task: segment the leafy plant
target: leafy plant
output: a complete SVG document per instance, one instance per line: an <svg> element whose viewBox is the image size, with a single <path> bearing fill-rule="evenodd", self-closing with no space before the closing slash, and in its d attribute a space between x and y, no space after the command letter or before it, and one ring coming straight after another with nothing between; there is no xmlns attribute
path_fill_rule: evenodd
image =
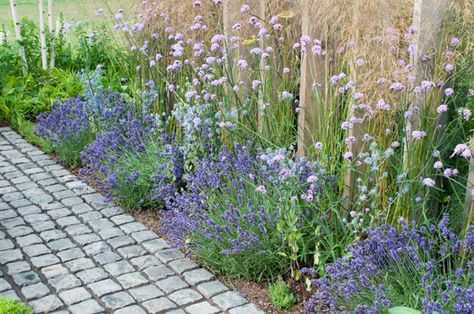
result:
<svg viewBox="0 0 474 314"><path fill-rule="evenodd" d="M13 299L4 297L0 297L0 314L33 314L34 312L32 308L22 303L18 302Z"/></svg>
<svg viewBox="0 0 474 314"><path fill-rule="evenodd" d="M286 309L290 309L297 301L296 297L291 291L287 284L281 279L280 279L275 282L269 285L269 289L268 291L270 299L273 305L277 310Z"/></svg>

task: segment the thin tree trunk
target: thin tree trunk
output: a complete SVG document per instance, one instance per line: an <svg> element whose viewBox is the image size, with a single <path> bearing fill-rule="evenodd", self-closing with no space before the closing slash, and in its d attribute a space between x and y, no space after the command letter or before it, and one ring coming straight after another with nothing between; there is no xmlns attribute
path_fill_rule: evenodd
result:
<svg viewBox="0 0 474 314"><path fill-rule="evenodd" d="M47 69L48 68L47 55L46 38L45 27L44 17L45 13L44 6L44 0L38 0L39 12L40 16L39 17L40 31L41 51L42 69Z"/></svg>
<svg viewBox="0 0 474 314"><path fill-rule="evenodd" d="M16 0L10 0L11 12L14 23L14 25L16 36L19 46L19 54L22 61L22 71L24 76L26 76L28 72L28 67L26 57L25 50L22 44L22 38L20 26L20 21L18 17L17 10L17 5Z"/></svg>
<svg viewBox="0 0 474 314"><path fill-rule="evenodd" d="M53 0L48 0L48 19L50 38L50 68L54 68L55 66L55 27L53 11Z"/></svg>

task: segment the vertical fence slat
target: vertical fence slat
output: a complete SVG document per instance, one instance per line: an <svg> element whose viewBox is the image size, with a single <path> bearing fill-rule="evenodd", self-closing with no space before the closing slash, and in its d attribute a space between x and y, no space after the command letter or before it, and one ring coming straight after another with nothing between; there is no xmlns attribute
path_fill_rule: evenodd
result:
<svg viewBox="0 0 474 314"><path fill-rule="evenodd" d="M466 222L466 228L472 223L472 219L474 214L474 173L474 136L470 143L471 155L470 159L469 170L466 187L465 201L466 213L467 217Z"/></svg>
<svg viewBox="0 0 474 314"><path fill-rule="evenodd" d="M12 17L14 24L15 33L19 46L19 54L22 61L22 71L24 76L26 76L28 71L28 66L26 58L25 50L22 44L21 45L22 38L20 25L20 21L17 12L17 4L16 0L10 0L11 11Z"/></svg>
<svg viewBox="0 0 474 314"><path fill-rule="evenodd" d="M325 72L325 65L323 61L317 58L311 53L311 49L307 49L309 51L302 56L301 67L300 98L300 110L298 114L298 155L302 156L306 155L307 149L314 141L313 137L314 131L318 122L318 116L321 112L322 104L320 100L322 98L316 96L316 88L320 93L325 87L315 85L316 82L324 86ZM316 6L316 0L302 0L301 4L302 8L301 12L302 16L302 36L309 36L313 39L320 39L320 31L315 27L310 18L312 9ZM315 82L313 75L315 74L322 80Z"/></svg>
<svg viewBox="0 0 474 314"><path fill-rule="evenodd" d="M47 69L48 68L47 55L46 38L45 27L44 15L45 16L44 4L44 0L38 0L39 15L40 33L41 51L42 69Z"/></svg>

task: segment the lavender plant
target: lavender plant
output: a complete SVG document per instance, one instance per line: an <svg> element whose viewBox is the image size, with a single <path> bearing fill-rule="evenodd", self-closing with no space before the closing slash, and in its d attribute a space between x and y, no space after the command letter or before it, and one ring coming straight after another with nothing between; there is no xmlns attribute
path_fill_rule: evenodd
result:
<svg viewBox="0 0 474 314"><path fill-rule="evenodd" d="M295 278L299 276L299 268L303 265L320 265L341 255L353 235L336 209L326 205L327 197L324 193L331 188L331 181L317 163L313 163L303 158L292 160L285 150L262 152L255 157L248 148L237 146L234 150L221 152L216 160L209 158L199 160L200 167L186 178L186 189L177 194L168 204L169 210L162 212L162 230L178 246L187 247L207 265L215 271L233 276L256 280L272 278L286 273L290 267Z"/></svg>
<svg viewBox="0 0 474 314"><path fill-rule="evenodd" d="M95 141L85 148L81 156L84 167L79 171L82 177L96 185L111 199L115 199L128 209L137 209L145 207L155 208L162 205L164 200L172 196L182 175L179 154L173 141L157 133L159 125L158 121L154 115L139 115L135 116L129 112L124 118L120 120L110 129L98 134Z"/></svg>
<svg viewBox="0 0 474 314"><path fill-rule="evenodd" d="M401 230L385 225L369 230L366 238L353 244L349 250L349 257L342 258L327 267L326 275L322 278L313 281L314 295L305 307L311 313L382 313L395 306L403 306L427 313L473 313L474 306L474 227L470 226L463 238L460 238L448 228L448 216L444 215L439 224L427 227L401 222Z"/></svg>

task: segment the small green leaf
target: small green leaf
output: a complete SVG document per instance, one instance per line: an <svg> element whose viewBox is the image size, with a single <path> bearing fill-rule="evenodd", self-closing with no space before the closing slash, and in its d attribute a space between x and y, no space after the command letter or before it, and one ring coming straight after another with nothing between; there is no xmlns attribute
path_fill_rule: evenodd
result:
<svg viewBox="0 0 474 314"><path fill-rule="evenodd" d="M422 313L418 310L402 306L395 306L397 307L393 307L388 310L389 314L420 314Z"/></svg>

